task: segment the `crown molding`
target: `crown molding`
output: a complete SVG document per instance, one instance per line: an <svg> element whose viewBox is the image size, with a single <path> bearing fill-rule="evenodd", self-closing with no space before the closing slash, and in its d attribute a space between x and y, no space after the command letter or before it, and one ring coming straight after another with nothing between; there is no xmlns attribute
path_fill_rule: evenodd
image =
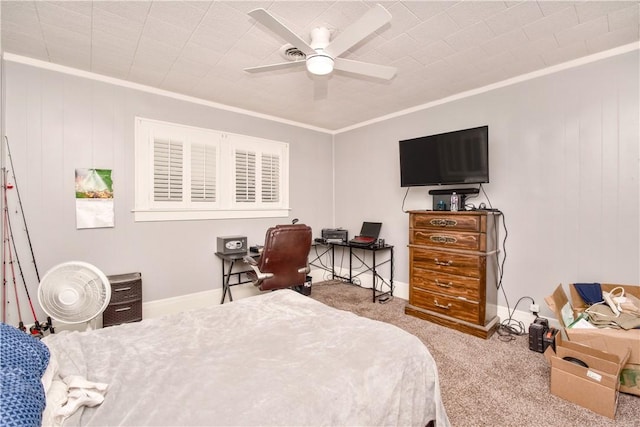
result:
<svg viewBox="0 0 640 427"><path fill-rule="evenodd" d="M5 61L13 62L84 78L145 92L209 107L277 122L284 124L316 131L327 134L333 134L330 130L323 128L313 126L303 123L285 119L279 117L261 113L203 99L145 85L96 73L61 65L8 52L4 52L2 56Z"/></svg>
<svg viewBox="0 0 640 427"><path fill-rule="evenodd" d="M4 60L23 64L107 83L184 101L232 112L277 122L284 124L315 131L335 136L342 133L416 112L426 110L444 104L523 82L612 57L628 53L640 49L640 42L634 42L629 44L569 61L478 88L382 116L339 129L333 130L318 127L269 115L177 93L149 86L57 64L6 52L2 55Z"/></svg>
<svg viewBox="0 0 640 427"><path fill-rule="evenodd" d="M383 116L336 130L334 134L338 134L413 113L458 100L512 85L580 66L640 49L640 42L634 42L629 44L576 59L518 76L482 87L457 94L434 101L399 111Z"/></svg>

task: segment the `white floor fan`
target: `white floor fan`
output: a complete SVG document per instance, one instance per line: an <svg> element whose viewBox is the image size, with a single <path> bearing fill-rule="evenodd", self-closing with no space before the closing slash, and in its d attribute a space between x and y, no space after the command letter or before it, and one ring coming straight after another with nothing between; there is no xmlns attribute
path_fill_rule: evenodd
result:
<svg viewBox="0 0 640 427"><path fill-rule="evenodd" d="M38 299L43 310L52 318L61 322L69 324L87 323L87 331L93 328L92 322L106 309L111 297L111 287L108 279L103 272L96 267L88 263L79 261L72 261L57 265L48 271L40 282L38 290Z"/></svg>

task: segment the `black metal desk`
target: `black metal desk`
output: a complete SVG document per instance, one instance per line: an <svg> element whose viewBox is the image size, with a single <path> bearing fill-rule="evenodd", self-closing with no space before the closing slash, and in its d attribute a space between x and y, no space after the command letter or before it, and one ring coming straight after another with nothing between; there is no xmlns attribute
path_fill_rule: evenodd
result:
<svg viewBox="0 0 640 427"><path fill-rule="evenodd" d="M314 243L317 245L327 246L327 249L317 256L310 264L318 266L314 262L322 256L330 251L331 261L331 271L333 279L338 278L345 280L351 283L360 276L370 271L373 275L372 292L372 301L374 302L379 298L386 295L393 296L394 246L392 245L376 245L364 247L347 243ZM349 248L349 277L344 277L335 273L335 247ZM389 280L384 279L379 273L379 267L389 263ZM353 259L356 258L366 268L354 274L353 269ZM379 262L376 256L378 252L389 252L389 256L386 260ZM372 260L371 264L367 264L363 256L360 255L365 252L372 252ZM387 292L382 290L385 284L388 288ZM323 264L320 268L327 269Z"/></svg>
<svg viewBox="0 0 640 427"><path fill-rule="evenodd" d="M228 254L223 254L216 251L215 255L222 260L222 273L223 293L220 304L223 304L226 298L227 292L232 303L233 299L231 291L231 286L238 285L251 282L245 277L244 281L241 276L252 269L244 263L243 259L247 254L248 253ZM244 269L233 271L235 266L238 261L247 268ZM248 254L254 258L259 256L258 252L250 251ZM232 276L236 278L232 284L230 280Z"/></svg>

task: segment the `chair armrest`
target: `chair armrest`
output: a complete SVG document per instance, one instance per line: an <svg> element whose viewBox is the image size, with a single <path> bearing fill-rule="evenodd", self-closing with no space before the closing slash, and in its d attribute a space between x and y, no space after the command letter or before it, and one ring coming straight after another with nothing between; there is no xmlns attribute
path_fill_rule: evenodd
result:
<svg viewBox="0 0 640 427"><path fill-rule="evenodd" d="M298 273L302 273L306 274L310 273L310 266L308 258L307 259L306 266L298 269Z"/></svg>
<svg viewBox="0 0 640 427"><path fill-rule="evenodd" d="M243 258L243 261L248 264L252 269L254 272L257 280L255 281L259 282L268 278L274 277L274 273L265 273L260 271L258 267L257 268L258 263L255 258L249 255L245 255Z"/></svg>
<svg viewBox="0 0 640 427"><path fill-rule="evenodd" d="M245 255L243 258L243 261L253 266L257 265L257 263L256 259L249 255Z"/></svg>
<svg viewBox="0 0 640 427"><path fill-rule="evenodd" d="M272 273L267 273L261 272L257 266L257 265L252 264L249 266L253 269L256 279L258 282L269 278L271 278L275 275Z"/></svg>
<svg viewBox="0 0 640 427"><path fill-rule="evenodd" d="M307 274L310 272L310 267L308 263L305 267L301 268L298 269L298 273L302 273Z"/></svg>

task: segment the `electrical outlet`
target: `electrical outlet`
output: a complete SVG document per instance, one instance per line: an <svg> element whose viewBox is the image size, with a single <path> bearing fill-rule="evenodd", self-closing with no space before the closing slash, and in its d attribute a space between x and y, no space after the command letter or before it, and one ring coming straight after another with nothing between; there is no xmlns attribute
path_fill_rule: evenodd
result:
<svg viewBox="0 0 640 427"><path fill-rule="evenodd" d="M530 311L533 313L539 313L539 305L537 304L531 304L530 307Z"/></svg>

